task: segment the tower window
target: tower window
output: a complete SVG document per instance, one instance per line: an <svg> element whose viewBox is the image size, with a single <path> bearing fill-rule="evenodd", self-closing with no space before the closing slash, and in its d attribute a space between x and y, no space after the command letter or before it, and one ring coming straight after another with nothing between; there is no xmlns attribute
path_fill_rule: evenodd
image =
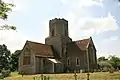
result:
<svg viewBox="0 0 120 80"><path fill-rule="evenodd" d="M65 29L65 36L67 36L67 31Z"/></svg>
<svg viewBox="0 0 120 80"><path fill-rule="evenodd" d="M79 66L80 65L80 61L79 58L76 58L76 66Z"/></svg>
<svg viewBox="0 0 120 80"><path fill-rule="evenodd" d="M54 36L54 28L52 31L52 36Z"/></svg>
<svg viewBox="0 0 120 80"><path fill-rule="evenodd" d="M67 62L68 67L70 64L70 59L68 57Z"/></svg>

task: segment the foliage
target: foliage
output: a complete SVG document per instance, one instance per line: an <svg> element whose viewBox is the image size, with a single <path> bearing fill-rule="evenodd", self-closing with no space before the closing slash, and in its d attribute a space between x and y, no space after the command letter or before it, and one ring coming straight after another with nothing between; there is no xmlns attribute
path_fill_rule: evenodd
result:
<svg viewBox="0 0 120 80"><path fill-rule="evenodd" d="M97 63L103 68L104 67L112 67L112 65L107 61L101 61Z"/></svg>
<svg viewBox="0 0 120 80"><path fill-rule="evenodd" d="M4 68L6 70L11 69L9 70L14 71L18 70L18 62L20 51L21 50L17 50L15 53L11 54L12 53L8 50L6 45L4 44L2 45L0 45L0 71Z"/></svg>
<svg viewBox="0 0 120 80"><path fill-rule="evenodd" d="M108 69L109 68L113 66L109 63L108 59L107 59L103 56L98 58L98 62L97 62L99 66L98 68L104 70L102 71L107 71Z"/></svg>
<svg viewBox="0 0 120 80"><path fill-rule="evenodd" d="M0 3L0 18L4 20L6 20L8 17L8 13L12 11L11 7L15 6L12 4L6 3L2 1Z"/></svg>
<svg viewBox="0 0 120 80"><path fill-rule="evenodd" d="M100 58L99 56L98 61L106 61L107 59L103 56L101 57Z"/></svg>
<svg viewBox="0 0 120 80"><path fill-rule="evenodd" d="M18 69L18 63L20 50L16 50L18 51L14 51L16 52L12 54L11 57L10 63L11 65L11 71L17 71Z"/></svg>
<svg viewBox="0 0 120 80"><path fill-rule="evenodd" d="M8 69L10 68L9 62L10 64L10 56L11 52L8 50L6 45L4 44L2 45L0 45L0 72L3 68Z"/></svg>
<svg viewBox="0 0 120 80"><path fill-rule="evenodd" d="M6 3L0 0L0 19L7 20L8 16L8 12L9 14L12 10L12 7L14 7L14 5L9 3ZM0 30L8 29L7 30L9 29L16 30L16 27L14 26L2 25L4 26L0 26Z"/></svg>
<svg viewBox="0 0 120 80"><path fill-rule="evenodd" d="M16 27L15 26L5 25L7 24L0 26L0 30L8 30L13 29L11 30L16 30Z"/></svg>
<svg viewBox="0 0 120 80"><path fill-rule="evenodd" d="M109 61L111 61L112 66L116 69L118 68L116 67L120 67L120 58L116 56L109 56Z"/></svg>
<svg viewBox="0 0 120 80"><path fill-rule="evenodd" d="M10 70L2 70L2 72L1 72L3 77L7 77L10 76L10 72L11 74Z"/></svg>
<svg viewBox="0 0 120 80"><path fill-rule="evenodd" d="M100 67L101 68L106 67L110 67L108 68L112 67L116 68L114 69L120 68L120 58L119 57L110 55L108 58L106 58L103 56L98 58L98 64Z"/></svg>

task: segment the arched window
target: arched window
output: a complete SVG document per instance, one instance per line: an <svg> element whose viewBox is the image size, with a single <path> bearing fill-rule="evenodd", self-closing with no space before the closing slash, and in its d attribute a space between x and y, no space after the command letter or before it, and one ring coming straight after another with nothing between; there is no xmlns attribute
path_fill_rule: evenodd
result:
<svg viewBox="0 0 120 80"><path fill-rule="evenodd" d="M79 66L80 65L80 61L79 58L76 58L76 66Z"/></svg>
<svg viewBox="0 0 120 80"><path fill-rule="evenodd" d="M65 30L65 36L67 36L67 30Z"/></svg>
<svg viewBox="0 0 120 80"><path fill-rule="evenodd" d="M56 35L54 33L54 28L52 31L52 36Z"/></svg>
<svg viewBox="0 0 120 80"><path fill-rule="evenodd" d="M70 64L70 59L68 57L67 62L68 67Z"/></svg>

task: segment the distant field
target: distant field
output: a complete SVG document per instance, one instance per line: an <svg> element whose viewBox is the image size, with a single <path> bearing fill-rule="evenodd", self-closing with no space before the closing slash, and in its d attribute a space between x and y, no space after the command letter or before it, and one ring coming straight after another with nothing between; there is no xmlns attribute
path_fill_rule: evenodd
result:
<svg viewBox="0 0 120 80"><path fill-rule="evenodd" d="M120 72L109 73L107 72L97 72L95 73L90 73L90 80L120 80ZM43 74L48 77L48 75L50 79L48 80L75 80L74 75L75 74ZM40 78L40 74L36 75L24 75L22 78L22 76L17 74L17 72L14 72L10 75L12 76L5 79L3 80L34 80L33 77L35 77ZM78 73L77 76L77 80L87 80L87 75L86 74L88 73ZM37 79L35 80L39 80L41 79Z"/></svg>

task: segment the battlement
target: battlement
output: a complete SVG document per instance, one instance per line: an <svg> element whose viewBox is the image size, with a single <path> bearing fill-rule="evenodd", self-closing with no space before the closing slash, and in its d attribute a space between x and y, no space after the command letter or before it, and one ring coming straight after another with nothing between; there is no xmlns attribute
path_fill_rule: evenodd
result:
<svg viewBox="0 0 120 80"><path fill-rule="evenodd" d="M63 18L55 18L49 21L50 24L59 23L68 24L68 21Z"/></svg>

